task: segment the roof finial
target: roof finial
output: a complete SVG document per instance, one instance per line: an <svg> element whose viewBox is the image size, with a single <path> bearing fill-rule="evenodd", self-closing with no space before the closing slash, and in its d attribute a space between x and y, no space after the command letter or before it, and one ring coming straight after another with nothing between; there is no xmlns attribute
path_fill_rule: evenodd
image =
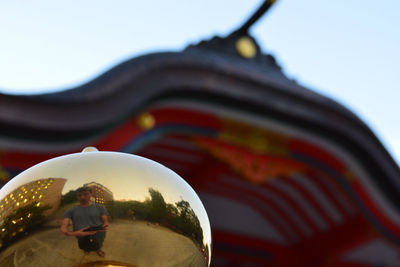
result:
<svg viewBox="0 0 400 267"><path fill-rule="evenodd" d="M248 20L238 29L231 34L247 35L249 28L261 17L265 14L276 1L277 0L265 0L264 2Z"/></svg>

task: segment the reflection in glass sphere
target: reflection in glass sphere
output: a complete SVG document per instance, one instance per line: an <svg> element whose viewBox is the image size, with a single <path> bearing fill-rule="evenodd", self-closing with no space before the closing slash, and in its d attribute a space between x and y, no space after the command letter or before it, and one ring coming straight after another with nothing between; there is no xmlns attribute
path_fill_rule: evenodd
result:
<svg viewBox="0 0 400 267"><path fill-rule="evenodd" d="M209 266L210 260L211 234L208 218L202 203L193 190L186 182L171 170L153 161L129 154L113 152L98 152L91 150L85 152L63 156L43 162L25 171L13 179L0 190L0 266L184 266Z"/></svg>

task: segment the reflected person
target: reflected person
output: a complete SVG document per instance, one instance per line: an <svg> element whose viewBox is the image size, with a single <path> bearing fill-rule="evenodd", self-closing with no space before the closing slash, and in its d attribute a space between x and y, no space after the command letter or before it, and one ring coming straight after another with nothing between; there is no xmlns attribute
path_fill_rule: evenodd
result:
<svg viewBox="0 0 400 267"><path fill-rule="evenodd" d="M85 254L89 254L90 251L95 251L100 257L104 257L105 253L101 250L106 234L105 232L109 226L108 219L109 214L105 207L91 201L92 191L90 187L81 187L76 190L76 195L79 205L73 207L67 210L64 214L62 224L60 228L61 232L68 236L74 236L78 238L78 242L79 248L83 250ZM68 231L68 224L72 221L73 227L73 231Z"/></svg>

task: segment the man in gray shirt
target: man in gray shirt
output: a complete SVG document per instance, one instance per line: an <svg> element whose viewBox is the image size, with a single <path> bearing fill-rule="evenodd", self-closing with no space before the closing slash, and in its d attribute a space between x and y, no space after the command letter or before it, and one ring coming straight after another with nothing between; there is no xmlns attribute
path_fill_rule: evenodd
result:
<svg viewBox="0 0 400 267"><path fill-rule="evenodd" d="M61 232L68 236L77 236L79 248L83 250L85 254L89 254L90 251L95 251L100 257L104 257L105 253L101 250L108 226L108 213L104 206L91 202L91 194L92 196L91 188L87 187L81 187L76 190L77 201L78 200L80 204L67 210L64 214L62 224L60 228ZM73 231L68 231L68 226L72 220Z"/></svg>

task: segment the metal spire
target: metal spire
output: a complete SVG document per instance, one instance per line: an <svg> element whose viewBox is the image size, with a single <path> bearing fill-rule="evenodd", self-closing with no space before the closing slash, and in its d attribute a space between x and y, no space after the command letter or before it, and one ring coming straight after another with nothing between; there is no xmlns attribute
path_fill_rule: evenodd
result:
<svg viewBox="0 0 400 267"><path fill-rule="evenodd" d="M233 32L232 34L247 35L249 28L263 16L271 7L276 1L277 0L265 0L264 2L248 20L238 29Z"/></svg>

